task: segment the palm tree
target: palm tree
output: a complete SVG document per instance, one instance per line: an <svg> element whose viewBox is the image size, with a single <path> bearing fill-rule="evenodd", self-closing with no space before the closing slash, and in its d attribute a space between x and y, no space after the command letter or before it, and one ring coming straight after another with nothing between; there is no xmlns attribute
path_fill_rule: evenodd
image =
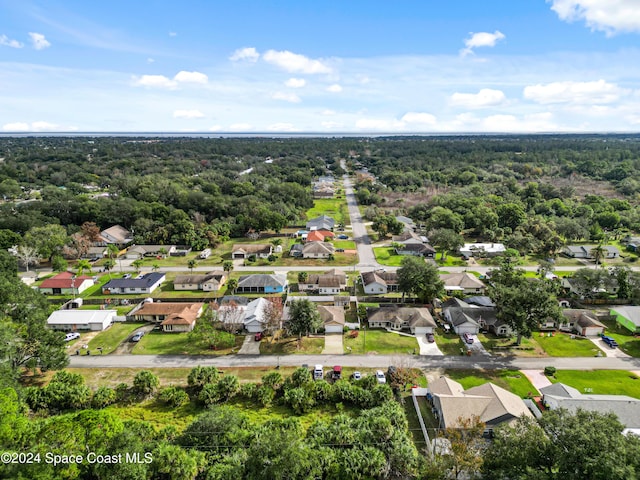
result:
<svg viewBox="0 0 640 480"><path fill-rule="evenodd" d="M108 246L107 244L107 253L110 259L113 260L119 256L120 251L117 245L113 244L109 244ZM120 270L122 273L122 264L120 260Z"/></svg>
<svg viewBox="0 0 640 480"><path fill-rule="evenodd" d="M158 271L160 267L158 263L153 263L152 265L152 269L154 272Z"/></svg>
<svg viewBox="0 0 640 480"><path fill-rule="evenodd" d="M228 273L229 273L233 270L234 266L233 261L229 260L223 262L223 270Z"/></svg>
<svg viewBox="0 0 640 480"><path fill-rule="evenodd" d="M192 259L188 261L188 267L192 273L194 268L197 266L197 261L194 259Z"/></svg>
<svg viewBox="0 0 640 480"><path fill-rule="evenodd" d="M600 244L590 250L590 255L594 258L595 264L596 266L600 264L601 260L605 257L607 251L602 244Z"/></svg>
<svg viewBox="0 0 640 480"><path fill-rule="evenodd" d="M270 243L275 247L276 247L282 244L282 239L280 238L276 238L270 241Z"/></svg>
<svg viewBox="0 0 640 480"><path fill-rule="evenodd" d="M115 262L113 259L109 258L108 259L104 261L103 265L104 267L107 271L109 275L110 280L111 278L111 272L110 274L111 269L115 266Z"/></svg>
<svg viewBox="0 0 640 480"><path fill-rule="evenodd" d="M231 279L229 279L227 283L227 292L229 292L234 293L238 286L238 280L233 278Z"/></svg>
<svg viewBox="0 0 640 480"><path fill-rule="evenodd" d="M131 264L131 266L135 269L136 273L139 273L143 264L143 260L141 259L135 259Z"/></svg>
<svg viewBox="0 0 640 480"><path fill-rule="evenodd" d="M84 259L85 260L80 260L78 261L76 266L77 270L77 276L81 276L84 271L87 269L88 273L92 273L91 270L91 264L88 260Z"/></svg>
<svg viewBox="0 0 640 480"><path fill-rule="evenodd" d="M163 259L166 258L167 254L168 254L168 250L165 248L163 247L159 249L158 252L162 257Z"/></svg>
<svg viewBox="0 0 640 480"><path fill-rule="evenodd" d="M298 273L298 283L306 283L306 282L308 278L308 273L303 271Z"/></svg>

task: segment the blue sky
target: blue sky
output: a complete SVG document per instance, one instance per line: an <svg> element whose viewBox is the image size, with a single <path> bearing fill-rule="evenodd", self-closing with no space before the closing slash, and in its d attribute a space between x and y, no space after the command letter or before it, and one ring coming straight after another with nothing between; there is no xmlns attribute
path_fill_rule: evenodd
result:
<svg viewBox="0 0 640 480"><path fill-rule="evenodd" d="M408 133L507 132L615 132L640 130L640 0L399 0L395 2L372 0L264 0L154 1L0 0L0 132L89 131Z"/></svg>

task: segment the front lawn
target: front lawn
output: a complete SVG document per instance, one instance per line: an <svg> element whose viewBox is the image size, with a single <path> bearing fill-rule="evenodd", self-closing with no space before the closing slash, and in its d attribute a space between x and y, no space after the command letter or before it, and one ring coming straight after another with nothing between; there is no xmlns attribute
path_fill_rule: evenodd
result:
<svg viewBox="0 0 640 480"><path fill-rule="evenodd" d="M401 262L404 257L395 253L395 249L390 247L374 247L373 249L375 257L378 263L387 266L401 266Z"/></svg>
<svg viewBox="0 0 640 480"><path fill-rule="evenodd" d="M349 333L345 334L343 338L343 344L345 353L361 354L396 354L411 354L419 352L419 346L415 337L402 335L377 329L373 330L367 329L360 329L357 337L352 338Z"/></svg>
<svg viewBox="0 0 640 480"><path fill-rule="evenodd" d="M351 250L355 250L357 249L356 244L354 241L350 240L336 240L332 242L335 248L338 249Z"/></svg>
<svg viewBox="0 0 640 480"><path fill-rule="evenodd" d="M525 375L516 370L456 370L446 370L445 375L461 384L465 390L477 386L481 385L487 382L491 382L523 398L527 397L531 394L536 394L537 391Z"/></svg>
<svg viewBox="0 0 640 480"><path fill-rule="evenodd" d="M449 255L443 259L441 257L441 252L437 251L435 259L438 266L444 267L455 266L467 266L468 262L461 257L453 255Z"/></svg>
<svg viewBox="0 0 640 480"><path fill-rule="evenodd" d="M563 333L556 332L550 336L546 333L540 332L541 333L534 332L532 340L540 345L549 356L554 357L592 357L597 355L601 351L594 343L587 339L582 338Z"/></svg>
<svg viewBox="0 0 640 480"><path fill-rule="evenodd" d="M620 349L625 353L634 357L640 357L640 337L636 336L624 327L619 324L614 320L603 321L607 328L606 331L606 335L610 336L615 339L618 344Z"/></svg>
<svg viewBox="0 0 640 480"><path fill-rule="evenodd" d="M436 331L435 336L435 341L438 347L444 355L459 355L467 350L466 345L462 341L459 335L455 334L454 332L444 333L440 331Z"/></svg>
<svg viewBox="0 0 640 480"><path fill-rule="evenodd" d="M145 323L131 323L126 322L122 323L114 323L111 327L95 336L89 343L89 350L96 351L97 347L102 347L102 353L107 354L111 353L137 329L147 324Z"/></svg>
<svg viewBox="0 0 640 480"><path fill-rule="evenodd" d="M211 349L209 345L204 339L200 338L196 339L187 333L169 333L158 331L153 331L145 335L141 339L132 350L132 354L155 354L178 355L225 355L237 352L241 346L244 340L244 336L239 335L235 336L235 343L231 348Z"/></svg>
<svg viewBox="0 0 640 480"><path fill-rule="evenodd" d="M504 353L510 355L529 357L534 357L545 356L545 352L539 344L531 339L523 338L520 346L516 345L516 337L501 337L491 334L483 334L481 333L477 335L479 340L485 348L485 349L494 354Z"/></svg>
<svg viewBox="0 0 640 480"><path fill-rule="evenodd" d="M271 344L270 338L266 338L260 342L260 353L270 355L303 354L320 354L324 348L324 336L320 337L302 337L299 342L297 337L291 337L281 338Z"/></svg>
<svg viewBox="0 0 640 480"><path fill-rule="evenodd" d="M631 372L623 370L594 370L588 371L566 370L558 370L553 377L549 377L552 383L556 383L560 382L577 389L582 393L622 395L626 395L636 398L640 398L640 378Z"/></svg>

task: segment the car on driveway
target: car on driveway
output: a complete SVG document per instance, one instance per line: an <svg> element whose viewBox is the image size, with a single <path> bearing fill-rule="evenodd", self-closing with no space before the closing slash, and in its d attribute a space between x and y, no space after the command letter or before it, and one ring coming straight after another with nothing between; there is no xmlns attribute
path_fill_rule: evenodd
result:
<svg viewBox="0 0 640 480"><path fill-rule="evenodd" d="M380 370L378 370L375 375L377 383L380 384L386 384L386 378L384 372Z"/></svg>
<svg viewBox="0 0 640 480"><path fill-rule="evenodd" d="M131 337L130 341L133 342L139 342L144 335L144 332L138 332Z"/></svg>
<svg viewBox="0 0 640 480"><path fill-rule="evenodd" d="M74 340L80 338L80 334L77 332L70 332L65 335L65 341L69 341Z"/></svg>
<svg viewBox="0 0 640 480"><path fill-rule="evenodd" d="M347 236L349 235L341 234L336 237L336 238L342 240L346 240L350 237Z"/></svg>
<svg viewBox="0 0 640 480"><path fill-rule="evenodd" d="M263 333L261 332L259 332L254 335L254 341L258 342L262 340L263 337Z"/></svg>
<svg viewBox="0 0 640 480"><path fill-rule="evenodd" d="M618 344L616 340L611 337L602 335L602 339L609 347L614 348L618 347Z"/></svg>
<svg viewBox="0 0 640 480"><path fill-rule="evenodd" d="M429 343L433 343L435 342L435 338L433 334L431 333L427 333L426 336L426 338Z"/></svg>
<svg viewBox="0 0 640 480"><path fill-rule="evenodd" d="M463 336L464 341L468 344L472 344L474 343L474 339L472 335L468 333L464 333Z"/></svg>
<svg viewBox="0 0 640 480"><path fill-rule="evenodd" d="M346 250L339 248L335 250L337 253L341 253L346 252L344 251Z"/></svg>

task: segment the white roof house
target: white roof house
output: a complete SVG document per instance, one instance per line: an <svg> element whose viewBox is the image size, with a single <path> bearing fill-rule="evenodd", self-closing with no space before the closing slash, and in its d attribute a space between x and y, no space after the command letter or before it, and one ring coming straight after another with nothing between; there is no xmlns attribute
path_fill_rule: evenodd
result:
<svg viewBox="0 0 640 480"><path fill-rule="evenodd" d="M58 310L53 312L47 320L47 325L53 329L67 331L84 330L101 331L107 328L114 321L117 311L115 310L80 310L75 309L71 310Z"/></svg>
<svg viewBox="0 0 640 480"><path fill-rule="evenodd" d="M500 255L506 251L504 244L500 243L466 243L460 250L460 254L466 258L469 258L478 255L491 256Z"/></svg>

